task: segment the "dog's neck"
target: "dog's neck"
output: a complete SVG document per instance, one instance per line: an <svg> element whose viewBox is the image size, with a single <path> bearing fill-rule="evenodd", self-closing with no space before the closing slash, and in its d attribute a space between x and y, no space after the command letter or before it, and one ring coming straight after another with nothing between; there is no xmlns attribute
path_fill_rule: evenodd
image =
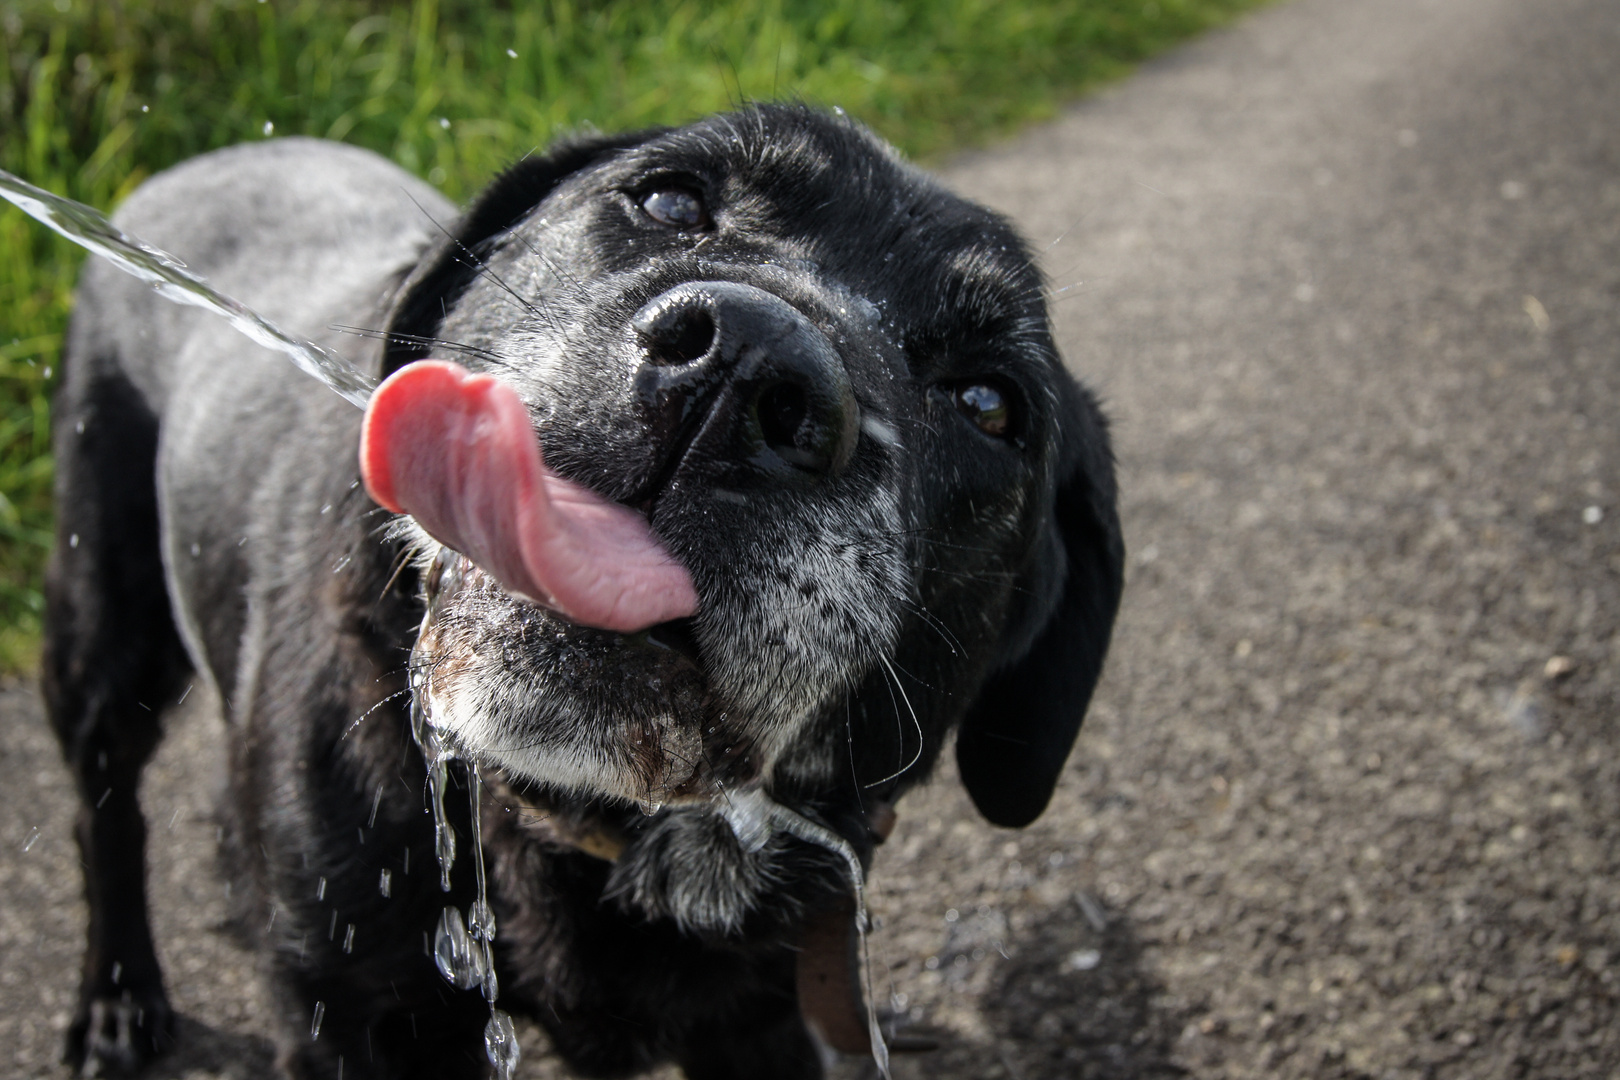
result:
<svg viewBox="0 0 1620 1080"><path fill-rule="evenodd" d="M799 936L796 979L801 1013L827 1045L843 1054L866 1055L871 1051L860 986L853 897L810 917ZM547 847L576 852L605 862L617 862L630 841L620 826L599 812L562 807L536 792L520 792L503 779L491 775L484 779L493 803L517 815L523 833ZM866 808L867 827L876 843L882 843L891 835L898 818L891 803L877 800Z"/></svg>

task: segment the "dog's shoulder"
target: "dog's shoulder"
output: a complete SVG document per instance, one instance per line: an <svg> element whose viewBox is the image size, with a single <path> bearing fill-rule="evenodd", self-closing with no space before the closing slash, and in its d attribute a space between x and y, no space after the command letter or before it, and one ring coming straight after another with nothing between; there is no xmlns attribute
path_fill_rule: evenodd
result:
<svg viewBox="0 0 1620 1080"><path fill-rule="evenodd" d="M157 174L136 189L112 218L120 229L182 262L190 272L289 331L317 337L333 319L335 302L346 297L372 297L403 275L439 233L439 223L453 222L457 209L432 187L371 151L319 139L287 138L240 145L202 155ZM89 262L81 277L70 339L71 368L83 369L90 359L115 364L159 414L170 396L171 368L199 334L217 338L224 355L238 355L247 346L221 323L157 297L146 284L97 259ZM209 357L206 369L219 366Z"/></svg>

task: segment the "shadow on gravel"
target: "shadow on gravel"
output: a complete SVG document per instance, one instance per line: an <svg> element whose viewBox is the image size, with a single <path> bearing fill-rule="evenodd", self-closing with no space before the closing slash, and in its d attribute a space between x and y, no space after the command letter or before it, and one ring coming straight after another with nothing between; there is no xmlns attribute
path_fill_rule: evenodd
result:
<svg viewBox="0 0 1620 1080"><path fill-rule="evenodd" d="M1084 904L1052 911L1019 932L1017 952L1003 964L997 982L984 999L985 1018L1000 1044L1000 1065L1016 1080L1155 1080L1188 1075L1186 1070L1170 1060L1170 1051L1186 1020L1162 1008L1163 986L1142 969L1142 947L1126 919L1089 900Z"/></svg>
<svg viewBox="0 0 1620 1080"><path fill-rule="evenodd" d="M141 1080L199 1080L203 1077L221 1080L279 1080L274 1064L275 1052L271 1041L263 1037L223 1031L208 1024L182 1015L179 1019L175 1051L156 1062L141 1074Z"/></svg>

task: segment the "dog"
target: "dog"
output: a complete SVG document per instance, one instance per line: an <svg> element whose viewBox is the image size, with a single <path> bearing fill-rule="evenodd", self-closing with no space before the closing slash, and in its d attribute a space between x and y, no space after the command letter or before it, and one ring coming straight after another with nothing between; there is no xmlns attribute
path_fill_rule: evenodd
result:
<svg viewBox="0 0 1620 1080"><path fill-rule="evenodd" d="M962 782L987 820L1022 827L1045 809L1100 674L1122 588L1123 552L1107 423L1093 395L1064 369L1053 342L1039 271L1006 221L948 192L853 120L800 105L764 104L677 128L571 138L510 167L460 215L431 187L367 151L314 140L278 139L211 153L156 176L131 195L116 220L278 324L348 356L376 378L434 369L518 401L547 477L634 531L688 601L591 618L492 565L521 557L499 543L452 545L428 509L394 515L356 461L368 416L213 316L166 303L144 285L92 260L80 282L54 414L59 538L48 571L43 689L83 803L77 822L91 916L81 991L65 1054L85 1075L135 1071L172 1044L173 1020L147 922L139 771L160 738L160 708L198 678L218 692L229 734L223 854L275 1004L280 1066L294 1078L484 1076L485 999L445 982L426 953L446 906L467 910L477 887L468 844L482 840L501 1007L537 1020L562 1058L583 1076L625 1076L672 1060L692 1079L821 1077L826 1047L869 1049L852 1013L850 873L836 852L779 831L749 840L730 801L761 797L842 838L865 865L892 822L895 800L928 775L953 731ZM412 738L412 682L436 734L466 765L446 767L446 825L462 849L442 889L423 753ZM483 513L462 490L501 479L472 467L439 478L433 495L473 520ZM442 446L390 445L439 469ZM585 551L589 572L612 573L621 556Z"/></svg>

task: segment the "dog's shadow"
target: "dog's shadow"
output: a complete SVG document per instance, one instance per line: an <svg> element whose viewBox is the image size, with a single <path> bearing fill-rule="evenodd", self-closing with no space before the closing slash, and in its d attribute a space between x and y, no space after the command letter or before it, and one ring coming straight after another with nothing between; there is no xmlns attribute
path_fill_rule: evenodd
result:
<svg viewBox="0 0 1620 1080"><path fill-rule="evenodd" d="M275 1066L275 1050L272 1041L261 1036L223 1030L182 1014L177 1020L176 1045L172 1051L150 1065L140 1074L141 1080L282 1080Z"/></svg>
<svg viewBox="0 0 1620 1080"><path fill-rule="evenodd" d="M907 1057L897 1076L949 1080L1003 1077L1013 1080L1152 1080L1188 1075L1186 1069L1171 1060L1172 1048L1186 1021L1179 1009L1164 1006L1164 986L1144 966L1143 947L1126 918L1088 897L1039 916L1017 932L1014 952L999 964L995 977L980 1000L980 1012L991 1039L955 1041L947 1038L938 1052Z"/></svg>
<svg viewBox="0 0 1620 1080"><path fill-rule="evenodd" d="M995 989L986 997L984 1010L988 1026L1000 1036L1002 1064L1014 1080L1138 1080L1186 1075L1186 1070L1170 1061L1171 1048L1184 1023L1180 1015L1157 1004L1163 997L1164 986L1144 967L1142 946L1126 918L1087 898L1072 915L1068 910L1050 914L1022 933L1017 952L1006 962Z"/></svg>

